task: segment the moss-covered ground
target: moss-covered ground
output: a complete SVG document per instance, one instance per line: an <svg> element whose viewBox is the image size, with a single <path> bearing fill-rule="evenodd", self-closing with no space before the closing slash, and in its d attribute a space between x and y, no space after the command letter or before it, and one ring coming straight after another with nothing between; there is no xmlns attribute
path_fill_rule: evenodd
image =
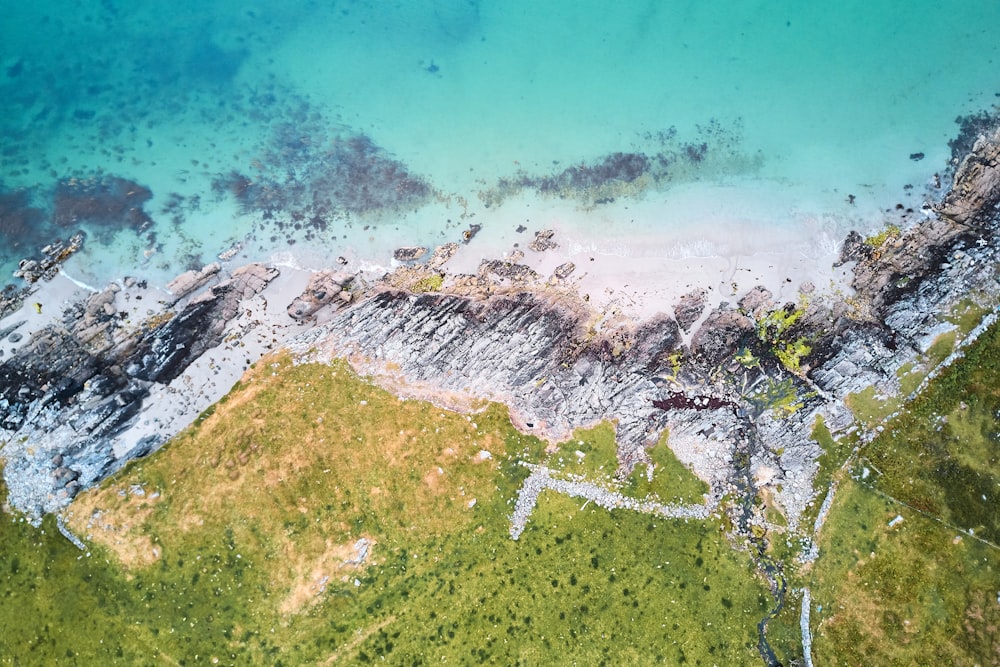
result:
<svg viewBox="0 0 1000 667"><path fill-rule="evenodd" d="M513 500L528 471L518 460L552 463L560 456L579 474L605 473L610 424L578 433L554 453L538 440L515 431L501 406L467 417L415 401L402 401L357 377L344 364L295 366L284 356L257 364L227 398L167 446L74 501L66 518L71 528L86 539L92 555L86 556L56 532L50 518L41 532L4 515L0 561L0 664L285 664L499 664L755 664L757 623L772 602L747 553L732 548L717 522L669 521L624 510L607 511L551 491L543 493L523 535L515 542L507 535ZM661 444L653 448L654 477L642 491L698 502L703 486Z"/></svg>

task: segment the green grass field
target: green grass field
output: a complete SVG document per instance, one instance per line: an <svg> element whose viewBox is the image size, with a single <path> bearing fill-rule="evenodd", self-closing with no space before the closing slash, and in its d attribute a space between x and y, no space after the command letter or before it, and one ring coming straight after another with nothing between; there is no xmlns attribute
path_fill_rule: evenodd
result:
<svg viewBox="0 0 1000 667"><path fill-rule="evenodd" d="M795 577L797 585L808 585L813 593L814 663L836 665L1000 664L1000 422L1000 330L995 326L969 348L965 357L944 372L870 443L859 450L857 462L841 476L840 489L820 538L820 559ZM792 608L780 619L787 635L797 623L798 608ZM825 447L845 449L831 438L821 437Z"/></svg>
<svg viewBox="0 0 1000 667"><path fill-rule="evenodd" d="M544 463L558 475L575 475L635 497L649 496L665 502L700 502L706 487L670 452L668 433L651 450L652 480L641 465L625 480L615 479L614 432L610 423L578 431L565 443L549 444L514 430L502 405L467 416L391 396L339 363L294 365L286 355L258 363L228 396L165 447L76 499L66 521L91 547L89 558L59 535L50 516L39 530L6 513L0 524L0 664L162 665L437 664L760 664L755 627L774 602L748 553L731 545L724 519L701 521L664 520L621 509L611 511L550 491L543 492L520 540L509 539L509 519L519 487L530 471L519 462ZM856 441L834 436L818 421L811 436L823 445L820 480L839 479L839 491L819 541L820 557L810 565L798 564L795 535L769 534L771 556L781 561L790 586L785 607L769 626L768 639L785 665L801 657L798 587L811 589L815 665L999 664L1000 658L1000 560L997 491L1000 487L1000 332L989 331L846 468L840 468Z"/></svg>
<svg viewBox="0 0 1000 667"><path fill-rule="evenodd" d="M294 366L286 356L259 363L225 399L167 446L75 500L67 521L93 548L86 558L46 522L44 536L22 523L4 521L1 591L9 598L34 600L34 609L6 603L0 611L0 652L10 664L360 664L385 661L389 664L753 664L756 660L756 624L772 602L748 555L731 547L717 522L669 521L624 510L607 511L547 490L518 542L509 539L509 517L518 488L528 472L518 461L543 462L609 485L614 471L613 429L607 424L575 433L573 439L546 453L546 443L516 432L500 405L467 417L415 401L402 401L356 376L344 364ZM698 502L705 487L661 444L653 448L654 476L624 482L624 491ZM357 540L370 544L367 558L358 564Z"/></svg>

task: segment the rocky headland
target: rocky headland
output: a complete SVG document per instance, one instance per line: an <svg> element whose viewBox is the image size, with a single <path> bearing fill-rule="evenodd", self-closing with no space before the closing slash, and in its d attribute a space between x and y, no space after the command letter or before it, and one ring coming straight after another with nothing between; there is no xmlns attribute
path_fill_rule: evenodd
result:
<svg viewBox="0 0 1000 667"><path fill-rule="evenodd" d="M0 361L0 437L10 504L34 518L65 506L75 494L163 444L232 386L244 368L272 349L285 346L305 361L347 357L360 370L402 395L417 396L454 409L473 410L478 399L504 402L518 428L554 441L567 439L573 429L613 419L618 443L619 475L626 476L666 428L672 451L711 486L711 504L729 493L749 500L733 510L737 532L748 535L765 522L761 496L770 498L794 531L808 508L827 493L813 484L822 447L810 437L818 415L833 433L857 428L845 397L870 387L887 394L899 394L898 369L923 355L938 335L953 327L940 317L963 299L977 299L991 311L996 304L1000 177L1000 130L994 129L969 142L972 147L949 174L951 185L943 199L928 205L920 222L867 239L853 233L844 243L841 261L854 268L851 288L835 295L818 295L806 283L794 301L778 301L765 285L714 306L696 289L678 301L672 311L640 323L598 312L573 285L574 266L561 265L548 277L519 262L519 255L483 261L476 274L448 272L448 261L458 246L399 248L400 268L376 281L340 270L293 276L259 264L228 270L217 264L182 275L161 293L126 279L75 303L56 321L25 336L18 332L17 307L31 307L21 292L4 312L2 338L21 343ZM536 234L537 253L552 248L559 238L546 231ZM63 246L51 248L46 273L56 272ZM212 380L212 393L191 389Z"/></svg>

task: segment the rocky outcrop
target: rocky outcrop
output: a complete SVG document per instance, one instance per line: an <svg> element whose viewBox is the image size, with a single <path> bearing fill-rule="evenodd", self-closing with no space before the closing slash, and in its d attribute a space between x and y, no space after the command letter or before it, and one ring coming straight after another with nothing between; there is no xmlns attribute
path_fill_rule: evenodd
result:
<svg viewBox="0 0 1000 667"><path fill-rule="evenodd" d="M950 194L967 220L978 220L976 231L945 216L934 216L874 247L853 234L842 259L856 262L854 282L857 294L850 302L816 300L779 306L762 286L742 296L738 309L725 303L708 314L686 347L680 339L681 325L666 317L633 329L622 328L597 333L586 326L592 315L584 305L533 290L481 297L452 295L418 296L396 291L381 292L296 342L295 349L325 358L350 354L362 371L373 373L398 392L450 403L469 396L501 401L510 407L513 420L524 430L557 440L568 437L573 429L607 419L615 419L621 472L627 472L666 427L674 453L711 484L715 496L733 492L749 499L736 523L744 530L762 519L752 507L758 488L767 487L793 528L815 495L812 483L821 449L809 436L818 413L834 431L849 427L853 419L842 403L847 395L872 385L889 393L898 390L897 370L915 355L941 326L936 314L974 291L994 291L998 262L998 220L989 197L978 186ZM788 366L777 353L794 340L806 341L812 349L800 367ZM688 327L702 316L695 292L674 310ZM777 310L785 311L767 337L757 335L760 323ZM502 280L516 265L500 262L483 266Z"/></svg>
<svg viewBox="0 0 1000 667"><path fill-rule="evenodd" d="M741 341L754 331L754 323L750 318L725 304L722 304L708 315L702 325L694 335L691 344L691 352L709 366L714 366L731 357L738 348Z"/></svg>
<svg viewBox="0 0 1000 667"><path fill-rule="evenodd" d="M227 324L237 313L240 303L260 292L279 273L277 269L259 264L252 264L235 270L228 279L191 299L183 309L152 330L140 336L137 341L129 341L127 357L119 361L130 377L149 382L169 383L206 351L220 343Z"/></svg>
<svg viewBox="0 0 1000 667"><path fill-rule="evenodd" d="M599 421L614 413L619 419L618 429L623 442L643 442L658 425L647 420L657 412L651 402L657 390L651 374L665 367L661 358L680 343L676 323L667 319L649 324L629 336L628 352L616 352L613 338L588 336L586 311L579 303L557 303L530 292L491 298L481 301L459 296L410 294L388 290L338 315L330 323L296 341L294 347L304 353L315 346L326 359L352 350L371 359L373 372L388 362L400 365L400 380L419 393L420 386L433 387L433 392L455 392L502 401L510 406L515 420L527 431L559 439L567 437L572 429Z"/></svg>
<svg viewBox="0 0 1000 667"><path fill-rule="evenodd" d="M528 248L535 252L542 252L559 246L553 239L555 231L550 229L536 232L534 239L529 244Z"/></svg>
<svg viewBox="0 0 1000 667"><path fill-rule="evenodd" d="M216 276L221 271L221 265L216 262L204 266L201 270L196 269L190 270L181 274L168 283L166 287L167 291L177 300L179 300L204 286Z"/></svg>
<svg viewBox="0 0 1000 667"><path fill-rule="evenodd" d="M685 333L689 332L692 325L700 318L704 311L707 298L707 290L698 288L682 296L673 306L674 316L680 327Z"/></svg>
<svg viewBox="0 0 1000 667"><path fill-rule="evenodd" d="M0 293L0 319L17 310L28 296L36 290L40 281L51 280L58 272L61 265L82 247L84 239L82 234L77 234L65 240L57 239L44 247L39 258L24 258L19 263L19 267L14 273L14 277L22 279L26 284L20 288L8 283Z"/></svg>
<svg viewBox="0 0 1000 667"><path fill-rule="evenodd" d="M436 270L442 268L449 259L451 259L459 249L459 244L452 242L436 247L427 263L429 268Z"/></svg>
<svg viewBox="0 0 1000 667"><path fill-rule="evenodd" d="M528 265L498 260L483 260L480 264L478 270L478 276L481 282L492 284L528 285L538 281L542 277Z"/></svg>
<svg viewBox="0 0 1000 667"><path fill-rule="evenodd" d="M14 273L14 277L23 279L29 285L41 280L50 280L58 271L61 264L83 246L83 234L77 234L65 240L58 239L41 249L41 259L26 258L21 260L18 268Z"/></svg>
<svg viewBox="0 0 1000 667"><path fill-rule="evenodd" d="M957 223L975 225L987 223L994 219L1000 199L1000 126L988 134L980 135L970 152L964 157L955 173L952 189L936 208L939 214Z"/></svg>
<svg viewBox="0 0 1000 667"><path fill-rule="evenodd" d="M354 276L348 273L325 270L313 274L304 292L294 300L287 308L288 315L293 319L301 321L313 316L319 310L333 303L350 303L352 295L347 289L354 280Z"/></svg>
<svg viewBox="0 0 1000 667"><path fill-rule="evenodd" d="M453 295L420 296L389 290L363 302L293 342L293 350L320 360L349 355L362 372L371 373L395 392L463 408L470 397L501 401L509 407L513 421L524 431L555 440L567 439L574 429L614 419L622 474L647 457L647 448L669 427L671 446L680 458L711 484L716 498L733 491L735 468L750 465L794 472L796 479L778 477L799 500L794 512L802 513L817 451L800 446L788 450L784 464L773 449L760 448L750 404L737 380L711 381L711 371L719 356L733 354L733 337L752 331L752 321L734 310L723 309L709 319L699 339L704 359L690 353L683 344L677 322L665 316L633 329L616 329L596 334L587 327L591 315L584 303L555 299L549 294L528 292L478 299ZM815 410L782 422L789 428L803 428ZM764 383L779 370L758 370L755 382ZM689 358L681 372L674 366L677 355Z"/></svg>
<svg viewBox="0 0 1000 667"><path fill-rule="evenodd" d="M864 242L864 238L856 231L852 230L841 244L840 256L838 262L834 266L840 266L849 262L857 262L870 256L870 249Z"/></svg>
<svg viewBox="0 0 1000 667"><path fill-rule="evenodd" d="M79 490L99 481L129 460L143 455L163 442L164 437L144 440L120 457L115 454L116 437L134 420L154 386L168 384L206 351L220 343L227 324L237 313L240 302L260 292L279 272L258 264L241 268L214 287L186 301L178 310L162 312L136 328L117 316L118 285L113 285L68 309L60 322L37 331L10 357L0 362L0 436L4 441L4 475L11 503L35 518L68 502Z"/></svg>
<svg viewBox="0 0 1000 667"><path fill-rule="evenodd" d="M977 247L980 241L987 242L982 234L993 235L988 229L974 231L966 226L941 217L933 217L911 228L900 236L888 238L855 266L852 285L861 301L870 306L872 320L883 320L895 303L905 302L922 289L926 281L941 286L941 268L948 269L950 256Z"/></svg>
<svg viewBox="0 0 1000 667"><path fill-rule="evenodd" d="M952 187L926 219L900 234L888 234L878 245L872 246L859 241L857 234L849 238L851 249L844 245L844 259L857 260L852 285L862 300L871 305L873 320L885 320L897 306L919 296L926 304L947 299L944 293L950 291L956 273L949 271L956 260L961 262L971 255L989 253L989 246L994 243L1000 198L1000 127L996 127L976 140L972 150L960 163L955 173ZM960 276L961 283L969 282Z"/></svg>
<svg viewBox="0 0 1000 667"><path fill-rule="evenodd" d="M570 276L575 270L575 264L572 262L566 262L556 267L553 271L553 278L560 280L564 280Z"/></svg>
<svg viewBox="0 0 1000 667"><path fill-rule="evenodd" d="M774 309L773 295L768 289L762 286L756 286L749 291L738 300L738 305L741 312L756 320L760 320L769 312Z"/></svg>

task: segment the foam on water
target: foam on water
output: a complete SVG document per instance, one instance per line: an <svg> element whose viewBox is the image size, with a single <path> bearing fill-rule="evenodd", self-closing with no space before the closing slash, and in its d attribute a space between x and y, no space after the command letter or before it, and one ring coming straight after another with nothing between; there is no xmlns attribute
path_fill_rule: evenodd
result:
<svg viewBox="0 0 1000 667"><path fill-rule="evenodd" d="M502 249L524 240L512 228L556 226L570 243L612 254L675 257L768 252L771 245L801 244L803 252L830 252L848 228L871 228L898 202L919 212L928 179L946 164L955 117L994 105L1000 86L998 71L1000 4L976 2L875 2L598 2L594 0L480 2L455 0L387 4L373 0L323 4L294 0L272 6L231 2L118 3L62 0L11 6L0 29L0 129L3 133L2 187L28 188L37 207L51 209L49 193L58 180L106 172L150 187L153 230L92 233L72 272L93 285L128 272L161 281L242 241L241 259L264 259L288 250L302 266L321 265L339 254L367 267L389 267L392 247L455 240L473 223ZM433 195L419 204L370 214L305 206L316 169L329 167L331 146L363 134L382 174L397 167L433 187ZM653 181L594 200L538 196L529 191L499 192L501 179L542 179L617 152L640 153L667 164ZM248 182L262 187L257 199L279 192L288 206L248 208L232 196ZM0 228L4 271L24 253L13 241L31 236L25 230ZM238 172L246 182L222 178Z"/></svg>

